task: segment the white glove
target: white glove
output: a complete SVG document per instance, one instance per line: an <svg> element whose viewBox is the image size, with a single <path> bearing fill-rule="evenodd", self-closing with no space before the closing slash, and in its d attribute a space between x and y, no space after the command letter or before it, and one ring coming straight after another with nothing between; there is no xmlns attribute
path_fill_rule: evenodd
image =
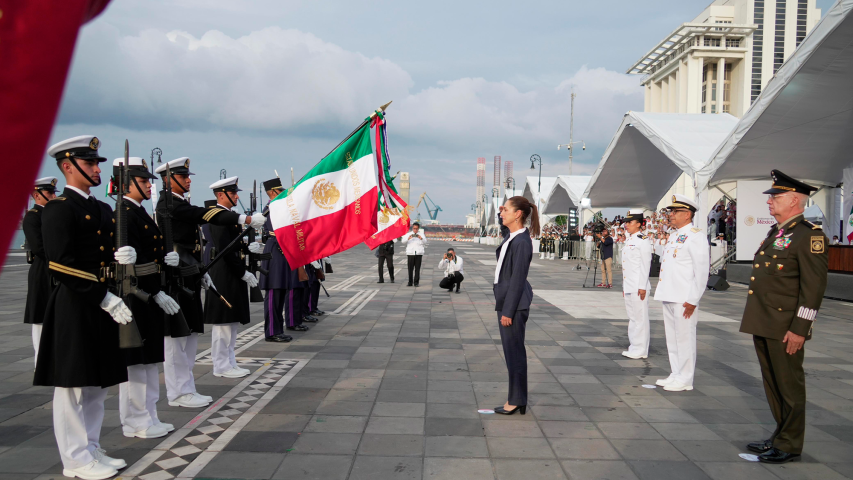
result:
<svg viewBox="0 0 853 480"><path fill-rule="evenodd" d="M241 279L245 282L251 287L255 287L258 285L258 281L254 274L248 271L247 270Z"/></svg>
<svg viewBox="0 0 853 480"><path fill-rule="evenodd" d="M160 290L153 298L155 302L165 313L169 315L173 315L177 313L180 309L178 303L164 292Z"/></svg>
<svg viewBox="0 0 853 480"><path fill-rule="evenodd" d="M249 225L257 230L262 228L265 223L266 219L265 215L259 214L252 214L251 217L251 221Z"/></svg>
<svg viewBox="0 0 853 480"><path fill-rule="evenodd" d="M177 267L180 261L179 256L177 252L170 252L165 255L164 262L168 266L173 267Z"/></svg>
<svg viewBox="0 0 853 480"><path fill-rule="evenodd" d="M131 311L125 304L121 298L108 291L100 305L101 308L111 315L116 322L122 325L129 323L133 320Z"/></svg>
<svg viewBox="0 0 853 480"><path fill-rule="evenodd" d="M249 244L248 248L251 253L256 254L262 254L264 249L264 244L259 242L253 242Z"/></svg>
<svg viewBox="0 0 853 480"><path fill-rule="evenodd" d="M123 265L134 264L137 258L137 254L134 248L130 246L125 246L120 248L115 252L114 257L118 263Z"/></svg>
<svg viewBox="0 0 853 480"><path fill-rule="evenodd" d="M202 287L206 290L210 288L213 284L212 280L208 273L205 273L205 274L202 280Z"/></svg>

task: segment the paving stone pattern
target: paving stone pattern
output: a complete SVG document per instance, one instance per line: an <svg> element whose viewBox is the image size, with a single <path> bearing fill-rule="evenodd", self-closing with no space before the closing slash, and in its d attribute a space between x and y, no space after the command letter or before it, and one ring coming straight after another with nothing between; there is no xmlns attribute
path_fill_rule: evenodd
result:
<svg viewBox="0 0 853 480"><path fill-rule="evenodd" d="M527 416L478 415L477 408L493 408L505 402L507 385L491 285L494 272L493 247L464 243L452 244L465 260L465 278L460 295L437 288L442 273L435 268L448 243L433 241L424 260L420 288L406 287L405 255L397 255L395 283L376 284L376 259L364 246L336 256L326 285L332 298L321 297L320 308L331 313L349 302L340 315L326 315L306 333L297 333L291 344L266 343L249 329L238 356L255 377L228 379L212 377L210 365L200 361L195 370L199 390L218 401L205 411L169 407L164 398L158 405L161 419L180 428L169 437L151 440L123 438L118 420L117 387L110 390L101 446L131 464L127 473L155 480L169 477L274 479L560 479L829 479L853 477L853 304L824 300L812 340L805 345L808 392L806 444L802 463L770 466L740 460L746 442L767 438L774 424L767 408L751 337L737 333L747 291L738 285L725 292L706 292L699 310L714 315L699 323L696 390L675 393L641 387L669 374L662 321L652 320L652 348L648 360L628 360L619 354L627 345L626 320L619 315L618 296L582 287L587 271L572 262L534 259L530 281L552 304L537 295L527 326L530 402ZM51 423L51 389L31 386L33 362L29 327L22 324L27 269L19 257L10 258L0 281L0 479L62 478ZM262 320L262 304L252 304L252 330ZM280 387L258 388L258 380L284 374L271 383ZM209 333L200 338L199 352L209 348ZM365 291L378 291L362 305ZM581 307L576 291L585 293Z"/></svg>

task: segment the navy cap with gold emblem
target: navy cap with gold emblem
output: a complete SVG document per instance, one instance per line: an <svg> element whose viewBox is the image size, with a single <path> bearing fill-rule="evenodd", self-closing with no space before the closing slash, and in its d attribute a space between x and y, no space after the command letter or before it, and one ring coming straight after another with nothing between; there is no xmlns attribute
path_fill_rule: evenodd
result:
<svg viewBox="0 0 853 480"><path fill-rule="evenodd" d="M42 190L53 193L56 191L57 179L56 177L49 177L38 178L35 182L35 190Z"/></svg>
<svg viewBox="0 0 853 480"><path fill-rule="evenodd" d="M280 178L277 177L263 182L264 191L267 191L275 189L283 189L283 187Z"/></svg>
<svg viewBox="0 0 853 480"><path fill-rule="evenodd" d="M161 175L161 177L166 177L167 164L172 174L183 175L194 175L189 169L190 165L190 161L189 157L180 157L179 159L172 160L157 167L154 173Z"/></svg>
<svg viewBox="0 0 853 480"><path fill-rule="evenodd" d="M625 218L625 221L628 222L635 220L641 223L645 220L644 219L643 210L630 210Z"/></svg>
<svg viewBox="0 0 853 480"><path fill-rule="evenodd" d="M238 192L243 190L238 188L238 176L234 176L224 179L220 180L214 183L209 187L215 192Z"/></svg>
<svg viewBox="0 0 853 480"><path fill-rule="evenodd" d="M149 171L145 159L138 157L129 157L127 172L129 176L142 178L155 179L158 178ZM113 177L118 178L121 166L124 162L124 158L116 158L113 163Z"/></svg>
<svg viewBox="0 0 853 480"><path fill-rule="evenodd" d="M101 162L108 161L97 153L100 146L100 142L98 138L90 135L83 135L64 140L53 145L48 150L48 155L54 158L59 162L71 158Z"/></svg>
<svg viewBox="0 0 853 480"><path fill-rule="evenodd" d="M683 195L677 194L673 194L671 200L671 204L665 208L670 210L681 209L687 209L695 213L698 209L698 205L694 201L687 197Z"/></svg>
<svg viewBox="0 0 853 480"><path fill-rule="evenodd" d="M773 184L771 188L763 192L765 194L771 194L793 192L809 195L813 192L818 190L818 188L808 185L789 176L778 170L771 170L771 177L773 180Z"/></svg>

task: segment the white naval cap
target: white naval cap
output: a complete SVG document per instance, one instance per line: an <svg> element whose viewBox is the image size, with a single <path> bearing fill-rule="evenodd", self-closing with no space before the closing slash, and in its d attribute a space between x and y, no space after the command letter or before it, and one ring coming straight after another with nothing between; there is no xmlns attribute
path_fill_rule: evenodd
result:
<svg viewBox="0 0 853 480"><path fill-rule="evenodd" d="M34 184L36 190L40 190L55 191L58 180L56 177L49 176L37 179Z"/></svg>
<svg viewBox="0 0 853 480"><path fill-rule="evenodd" d="M238 176L234 176L224 179L220 180L210 185L209 189L210 188L215 192L237 192L241 191L238 187Z"/></svg>
<svg viewBox="0 0 853 480"><path fill-rule="evenodd" d="M93 160L99 162L105 162L107 159L98 155L98 149L101 143L97 137L90 135L83 135L61 141L48 148L48 155L58 160L62 160L68 158L76 158L86 160Z"/></svg>
<svg viewBox="0 0 853 480"><path fill-rule="evenodd" d="M156 179L157 177L149 172L147 162L142 157L128 157L128 166L127 171L130 176L147 178L152 179ZM113 162L113 173L114 177L118 177L120 168L124 162L124 157L116 158Z"/></svg>
<svg viewBox="0 0 853 480"><path fill-rule="evenodd" d="M625 221L628 222L634 220L638 220L641 224L644 220L644 211L641 209L632 209L628 211L628 215L625 217Z"/></svg>
<svg viewBox="0 0 853 480"><path fill-rule="evenodd" d="M190 157L180 157L180 158L164 163L156 168L155 173L165 177L166 174L167 164L172 174L185 175L195 175L189 170L190 162Z"/></svg>
<svg viewBox="0 0 853 480"><path fill-rule="evenodd" d="M673 194L671 200L671 204L666 208L671 210L674 209L684 208L688 209L693 212L696 212L699 208L695 201L691 199L686 196L678 194Z"/></svg>

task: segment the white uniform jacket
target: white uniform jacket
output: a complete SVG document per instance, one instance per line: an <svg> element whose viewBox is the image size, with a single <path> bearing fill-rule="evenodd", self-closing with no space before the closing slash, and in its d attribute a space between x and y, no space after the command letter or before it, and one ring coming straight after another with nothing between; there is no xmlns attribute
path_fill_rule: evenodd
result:
<svg viewBox="0 0 853 480"><path fill-rule="evenodd" d="M661 268L659 280L654 298L659 301L681 303L685 302L697 306L706 288L709 275L710 259L710 248L706 237L700 228L694 228L691 223L672 233L661 256Z"/></svg>
<svg viewBox="0 0 853 480"><path fill-rule="evenodd" d="M446 278L456 272L464 275L463 266L463 260L459 255L455 256L455 261L451 261L444 258L443 257L438 266L439 269L444 269Z"/></svg>
<svg viewBox="0 0 853 480"><path fill-rule="evenodd" d="M420 230L417 235L423 238L420 238L410 231L402 237L401 241L406 244L406 255L424 255L424 249L427 243L425 234Z"/></svg>
<svg viewBox="0 0 853 480"><path fill-rule="evenodd" d="M651 265L653 247L641 232L629 236L622 248L623 288L623 293L636 294L641 289L649 292L651 288L649 280L649 273Z"/></svg>

